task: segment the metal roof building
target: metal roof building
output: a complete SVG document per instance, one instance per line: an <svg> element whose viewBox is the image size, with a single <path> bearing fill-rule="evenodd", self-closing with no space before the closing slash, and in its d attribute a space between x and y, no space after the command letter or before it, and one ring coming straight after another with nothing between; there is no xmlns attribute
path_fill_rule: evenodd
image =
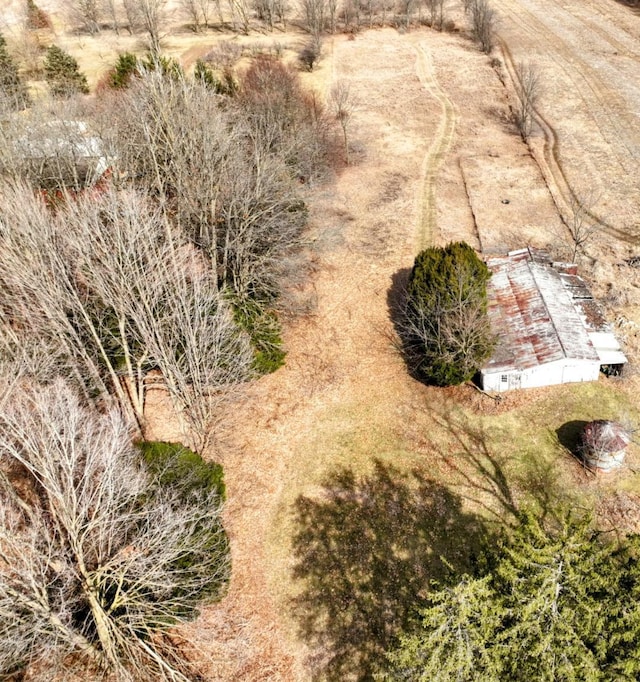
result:
<svg viewBox="0 0 640 682"><path fill-rule="evenodd" d="M601 310L582 279L577 274L576 265L552 262L545 252L529 247L507 253L504 257L489 258L486 263L492 273L487 288L491 326L498 337L496 351L480 372L482 389L499 391L564 383L597 380L601 368L618 373L627 361Z"/></svg>

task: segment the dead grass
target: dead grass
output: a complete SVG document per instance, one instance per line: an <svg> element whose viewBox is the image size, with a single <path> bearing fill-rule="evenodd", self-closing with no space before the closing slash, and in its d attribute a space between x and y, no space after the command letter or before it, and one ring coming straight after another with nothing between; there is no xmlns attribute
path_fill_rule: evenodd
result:
<svg viewBox="0 0 640 682"><path fill-rule="evenodd" d="M607 476L587 473L565 447L578 422L596 418L637 418L638 378L509 393L497 402L468 387L443 390L428 388L410 378L393 345L393 302L423 238L422 221L428 207L430 239L437 244L460 238L472 243L513 244L521 238L542 246L560 229L551 198L524 144L510 124L509 100L499 76L463 36L421 30L404 34L386 29L326 39L320 67L302 77L323 96L335 80L349 80L355 107L351 128L352 164L341 171L334 184L310 190L310 234L315 238L314 267L308 287L295 294L308 313L291 321L286 328L287 366L249 386L245 399L220 417L225 427L210 455L224 463L229 501L224 515L231 540L233 572L228 595L185 630L206 679L257 682L320 679L350 680L369 677L391 637L404 624L432 578L445 578L449 565L466 571L482 543L522 505L531 504L549 514L558 502L595 510L601 522L621 530L638 528L638 450L631 447L626 469ZM105 33L95 38L68 35L55 15L56 41L74 54L93 86L122 50L144 51L139 38ZM225 34L192 34L180 28L165 40L168 55L182 59L187 68ZM601 246L610 264L594 275L607 296L612 286L629 290L628 299L615 298L621 314L640 321L633 287L621 287L612 264L622 256L608 245ZM157 438L173 438L178 433L159 394L154 394L152 429ZM612 185L611 202L626 188L608 162L598 183ZM290 61L299 34L278 34ZM635 359L640 352L635 327L626 327ZM230 38L243 46L266 40L262 35ZM582 152L571 143L572 168L581 168ZM549 91L550 107L565 99L565 91ZM527 231L514 234L514 223L525 223ZM57 0L41 0L40 5L53 10ZM429 149L440 155L436 164L429 163ZM631 208L615 212L624 222ZM595 174L594 161L584 167Z"/></svg>

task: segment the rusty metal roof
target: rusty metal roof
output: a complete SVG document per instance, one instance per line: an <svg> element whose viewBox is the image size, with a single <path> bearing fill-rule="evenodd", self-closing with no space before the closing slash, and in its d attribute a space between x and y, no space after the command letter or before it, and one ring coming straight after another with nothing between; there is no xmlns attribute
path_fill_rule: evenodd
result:
<svg viewBox="0 0 640 682"><path fill-rule="evenodd" d="M493 330L499 337L497 349L482 371L489 372L521 370L563 359L570 359L601 362L600 356L589 332L604 332L612 336L602 312L583 281L575 272L575 268L552 262L546 252L528 247L510 253L506 256L487 259L487 264L492 273L488 286L489 315Z"/></svg>
<svg viewBox="0 0 640 682"><path fill-rule="evenodd" d="M581 435L582 445L588 452L618 452L625 449L631 443L631 435L621 423L607 420L596 420L586 424Z"/></svg>

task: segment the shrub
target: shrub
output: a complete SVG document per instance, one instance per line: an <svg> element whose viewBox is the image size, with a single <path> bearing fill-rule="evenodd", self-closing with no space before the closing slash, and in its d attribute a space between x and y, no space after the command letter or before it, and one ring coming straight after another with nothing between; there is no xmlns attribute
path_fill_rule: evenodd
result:
<svg viewBox="0 0 640 682"><path fill-rule="evenodd" d="M261 304L254 300L248 300L234 306L234 317L237 324L249 334L254 352L253 368L260 374L267 374L275 371L283 365L286 355L282 347L282 341L279 321L275 312L264 308Z"/></svg>
<svg viewBox="0 0 640 682"><path fill-rule="evenodd" d="M471 247L463 242L455 242L443 248L431 247L421 252L416 258L408 283L405 327L407 347L415 357L418 371L428 382L439 386L456 385L470 379L481 365L491 354L495 343L488 322L486 285L491 273Z"/></svg>
<svg viewBox="0 0 640 682"><path fill-rule="evenodd" d="M136 73L138 68L138 58L132 53L126 52L119 55L118 59L113 69L110 74L109 81L109 87L116 89L123 89L129 87L131 80Z"/></svg>
<svg viewBox="0 0 640 682"><path fill-rule="evenodd" d="M7 102L9 108L19 110L25 108L29 103L29 98L26 87L19 75L18 68L15 62L7 50L5 37L0 34L0 97Z"/></svg>
<svg viewBox="0 0 640 682"><path fill-rule="evenodd" d="M69 97L75 94L82 93L87 94L89 91L86 76L79 71L77 62L72 56L55 45L47 49L44 65L45 78L53 95L57 97Z"/></svg>
<svg viewBox="0 0 640 682"><path fill-rule="evenodd" d="M216 80L216 78L212 68L199 58L195 63L194 72L194 79L209 87L213 86Z"/></svg>
<svg viewBox="0 0 640 682"><path fill-rule="evenodd" d="M139 65L142 70L149 72L158 71L164 76L175 79L179 79L184 76L184 72L179 62L175 59L153 53L149 53L144 58L139 61Z"/></svg>
<svg viewBox="0 0 640 682"><path fill-rule="evenodd" d="M222 465L215 463L205 462L201 456L180 443L172 443L160 441L141 441L138 445L145 463L158 485L179 488L181 492L181 497L187 497L195 491L217 491L221 501L225 499L226 493Z"/></svg>
<svg viewBox="0 0 640 682"><path fill-rule="evenodd" d="M238 89L238 85L233 76L231 70L227 68L223 69L222 78L218 78L213 69L203 60L197 59L194 69L194 77L196 81L203 84L218 94L230 96L235 95Z"/></svg>
<svg viewBox="0 0 640 682"><path fill-rule="evenodd" d="M319 39L313 38L302 46L298 54L298 59L303 68L310 72L311 72L316 64L320 60L321 52L321 43Z"/></svg>

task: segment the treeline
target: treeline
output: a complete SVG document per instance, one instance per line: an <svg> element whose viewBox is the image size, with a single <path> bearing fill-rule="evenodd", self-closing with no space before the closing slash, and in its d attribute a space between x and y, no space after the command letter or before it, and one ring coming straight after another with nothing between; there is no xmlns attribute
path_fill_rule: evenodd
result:
<svg viewBox="0 0 640 682"><path fill-rule="evenodd" d="M221 402L236 397L242 383L283 363L278 314L282 292L304 271L305 188L326 174L331 131L318 100L301 88L297 74L272 57L256 58L245 72L232 74L221 89L218 74L202 64L196 77L186 76L175 63L158 57L134 63L119 87L107 88L93 98L73 98L68 91L36 104L23 97L20 79L4 79L0 128L0 678L27 673L37 680L76 670L85 679L186 680L198 675L166 629L195 616L200 604L222 595L229 573L228 544L220 518L224 489L219 468L202 461ZM158 386L170 397L176 422L191 447L145 445L147 391Z"/></svg>
<svg viewBox="0 0 640 682"><path fill-rule="evenodd" d="M30 363L40 382L62 373L85 395L106 402L114 398L144 431L144 393L150 371L158 370L199 451L205 446L211 414L228 389L257 373L275 369L283 359L276 312L280 293L292 276L299 277L302 239L307 213L301 189L326 171L329 128L317 99L302 90L296 74L273 57L257 58L229 94L221 96L206 78L192 79L157 62L153 71L140 66L126 88L109 91L93 102L54 101L2 120L0 166L4 179L1 207L3 272L0 283L4 296L1 337L5 355L13 361L27 350L47 361Z"/></svg>
<svg viewBox="0 0 640 682"><path fill-rule="evenodd" d="M92 35L106 29L122 32L146 34L151 48L155 50L167 30L168 24L181 20L197 32L211 28L226 28L246 34L257 28L270 30L279 29L285 30L292 25L297 25L311 33L323 31L334 32L341 30L351 31L383 25L405 26L414 21L442 28L445 20L445 3L440 0L304 0L299 4L276 0L179 0L169 12L167 0L68 0L66 4L69 23Z"/></svg>

